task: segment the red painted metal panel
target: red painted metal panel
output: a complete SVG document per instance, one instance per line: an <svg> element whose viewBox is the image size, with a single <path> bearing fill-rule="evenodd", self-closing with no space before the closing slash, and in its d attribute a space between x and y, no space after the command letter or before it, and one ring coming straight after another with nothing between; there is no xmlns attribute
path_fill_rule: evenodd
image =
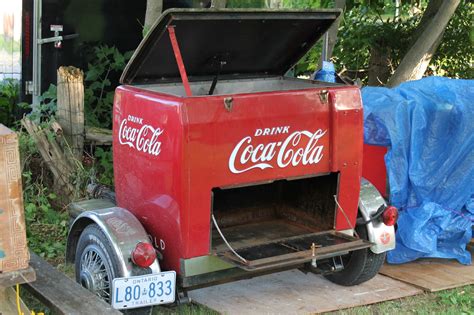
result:
<svg viewBox="0 0 474 315"><path fill-rule="evenodd" d="M360 91L355 88L339 89L330 90L330 96L331 104L334 108L335 121L333 128L337 134L337 138L334 143L337 160L336 169L340 172L338 200L340 207L336 214L336 229L341 230L355 227L355 221L357 216L360 187L362 159L363 133L363 115L360 95ZM343 215L342 211L345 211L346 216ZM350 223L346 218L347 215Z"/></svg>
<svg viewBox="0 0 474 315"><path fill-rule="evenodd" d="M357 213L362 161L362 110L359 90L354 87L336 87L329 89L328 103L320 100L320 88L295 91L285 91L232 95L232 107L224 106L224 95L181 98L123 86L117 89L114 107L114 162L117 200L119 205L132 211L142 223L164 255L163 267L179 271L180 258L190 258L209 254L210 249L211 213L211 190L215 187L228 187L335 172L339 173L338 201L350 221L346 220L339 209L336 214L335 229L342 230L354 226Z"/></svg>
<svg viewBox="0 0 474 315"><path fill-rule="evenodd" d="M387 175L384 157L387 152L388 148L381 146L376 146L364 144L363 149L363 167L362 171L363 177L370 181L385 198L389 197L388 196L387 185Z"/></svg>

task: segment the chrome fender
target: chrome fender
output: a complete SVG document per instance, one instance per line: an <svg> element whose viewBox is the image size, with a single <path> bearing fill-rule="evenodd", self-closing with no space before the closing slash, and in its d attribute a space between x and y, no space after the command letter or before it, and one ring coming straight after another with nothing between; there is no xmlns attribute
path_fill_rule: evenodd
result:
<svg viewBox="0 0 474 315"><path fill-rule="evenodd" d="M77 244L80 236L85 227L94 223L98 225L107 237L119 261L119 277L128 277L136 275L134 271L138 268L132 263L131 254L133 250L139 242L151 243L147 233L139 221L132 213L125 209L118 207L109 208L85 211L76 218L70 228L68 235L66 255L66 261L73 263L75 258ZM160 271L158 260L156 260L150 267L152 273L159 273Z"/></svg>
<svg viewBox="0 0 474 315"><path fill-rule="evenodd" d="M378 254L391 250L395 248L395 231L394 226L388 226L383 223L382 220L375 220L366 224L369 241L374 244L369 248L373 253ZM382 205L386 206L385 200L374 186L370 182L365 179L362 179L361 184L361 188L359 202L359 210L364 220L369 221L372 215L375 214Z"/></svg>

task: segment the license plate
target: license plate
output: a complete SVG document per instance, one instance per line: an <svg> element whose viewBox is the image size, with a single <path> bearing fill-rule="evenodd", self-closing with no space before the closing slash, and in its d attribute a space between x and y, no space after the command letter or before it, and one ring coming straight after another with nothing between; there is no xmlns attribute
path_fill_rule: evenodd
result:
<svg viewBox="0 0 474 315"><path fill-rule="evenodd" d="M112 286L112 307L116 309L128 309L162 304L173 303L175 300L176 276L176 272L172 271L168 271L154 274L124 278L114 278Z"/></svg>

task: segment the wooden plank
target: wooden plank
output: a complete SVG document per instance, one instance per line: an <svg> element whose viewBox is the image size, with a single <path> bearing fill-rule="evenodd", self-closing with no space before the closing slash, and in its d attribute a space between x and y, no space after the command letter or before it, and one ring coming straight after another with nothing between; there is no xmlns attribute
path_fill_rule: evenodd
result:
<svg viewBox="0 0 474 315"><path fill-rule="evenodd" d="M31 266L27 268L20 270L9 272L4 273L0 273L0 288L4 287L9 287L17 284L21 284L30 282L35 281L36 277L36 275L34 270Z"/></svg>
<svg viewBox="0 0 474 315"><path fill-rule="evenodd" d="M26 286L29 291L56 314L121 314L121 312L115 310L108 304L89 291L85 289L67 276L57 270L38 256L31 252L31 264L34 268L38 278L35 282L29 283Z"/></svg>
<svg viewBox="0 0 474 315"><path fill-rule="evenodd" d="M85 135L85 140L90 143L92 143L96 145L112 145L113 136L112 135L112 130L102 128L85 126L85 130L86 134Z"/></svg>
<svg viewBox="0 0 474 315"><path fill-rule="evenodd" d="M18 307L16 299L16 290L11 287L9 288L0 288L0 314L5 315L14 314L18 314ZM28 308L20 298L18 302L20 310L23 314L32 314Z"/></svg>
<svg viewBox="0 0 474 315"><path fill-rule="evenodd" d="M474 265L465 266L454 260L438 259L421 259L414 262L400 265L393 265L385 264L381 269L380 273L387 276L418 287L426 291L433 292L467 285L474 284Z"/></svg>
<svg viewBox="0 0 474 315"><path fill-rule="evenodd" d="M253 278L191 291L188 293L192 300L205 305L223 314L311 314L327 312L390 300L418 294L424 291L405 283L380 275L360 285L350 287L340 286L333 283L321 276L310 273L305 274L298 270L290 270Z"/></svg>

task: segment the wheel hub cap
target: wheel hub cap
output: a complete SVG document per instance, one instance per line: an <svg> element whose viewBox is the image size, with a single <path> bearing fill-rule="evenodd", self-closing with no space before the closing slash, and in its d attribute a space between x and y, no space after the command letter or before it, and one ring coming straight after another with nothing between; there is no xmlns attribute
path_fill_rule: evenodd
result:
<svg viewBox="0 0 474 315"><path fill-rule="evenodd" d="M100 297L108 302L110 301L110 282L112 278L110 268L105 262L105 259L98 249L93 246L88 246L84 251L81 257L79 280L82 286L93 292Z"/></svg>

